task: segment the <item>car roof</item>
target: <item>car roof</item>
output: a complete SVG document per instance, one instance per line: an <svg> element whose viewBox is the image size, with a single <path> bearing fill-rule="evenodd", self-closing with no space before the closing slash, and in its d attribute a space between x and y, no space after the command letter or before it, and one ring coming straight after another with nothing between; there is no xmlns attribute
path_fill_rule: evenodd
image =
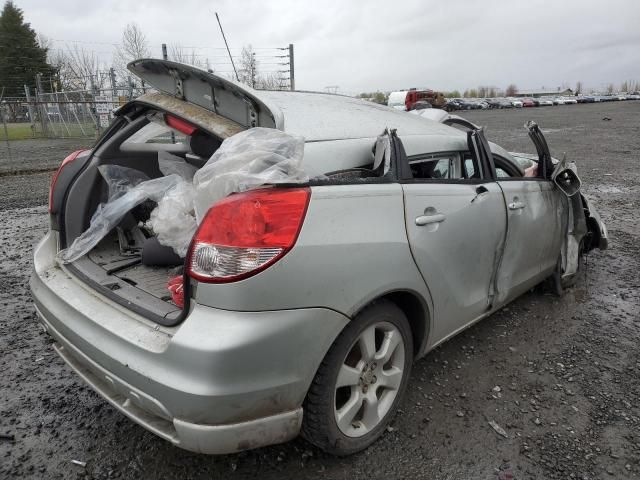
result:
<svg viewBox="0 0 640 480"><path fill-rule="evenodd" d="M256 91L255 94L278 108L282 112L284 119L284 132L304 136L307 142L361 138L374 138L383 133L385 128L396 129L400 136L415 135L460 135L457 130L445 125L368 101L340 95L309 92L289 91Z"/></svg>

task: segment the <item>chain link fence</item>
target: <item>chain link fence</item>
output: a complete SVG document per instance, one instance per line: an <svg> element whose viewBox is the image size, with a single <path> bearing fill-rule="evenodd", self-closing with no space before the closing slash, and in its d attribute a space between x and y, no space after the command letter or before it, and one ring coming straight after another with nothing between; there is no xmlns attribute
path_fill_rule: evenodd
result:
<svg viewBox="0 0 640 480"><path fill-rule="evenodd" d="M113 110L145 92L143 87L130 87L125 89L80 90L50 93L37 93L32 96L20 98L4 98L0 103L0 141L6 141L36 138L95 138L101 134L113 118Z"/></svg>

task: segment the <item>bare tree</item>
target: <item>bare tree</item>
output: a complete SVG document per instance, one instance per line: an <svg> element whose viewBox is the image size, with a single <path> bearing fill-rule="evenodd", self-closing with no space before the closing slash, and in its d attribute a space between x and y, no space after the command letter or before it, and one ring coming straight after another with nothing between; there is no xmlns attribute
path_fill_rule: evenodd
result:
<svg viewBox="0 0 640 480"><path fill-rule="evenodd" d="M612 94L613 93L615 88L613 84L611 82L607 87L607 92L608 94Z"/></svg>
<svg viewBox="0 0 640 480"><path fill-rule="evenodd" d="M255 89L257 85L258 69L258 63L255 54L251 45L243 46L241 54L238 71L239 81Z"/></svg>
<svg viewBox="0 0 640 480"><path fill-rule="evenodd" d="M114 67L119 78L124 80L129 74L126 67L128 63L134 60L151 56L146 37L140 28L136 23L128 23L124 29L122 34L121 43L117 48L114 54L113 61Z"/></svg>
<svg viewBox="0 0 640 480"><path fill-rule="evenodd" d="M209 63L208 59L204 60L196 53L195 49L191 49L190 51L184 47L179 45L168 45L168 58L173 61L198 67L199 68L206 68Z"/></svg>
<svg viewBox="0 0 640 480"><path fill-rule="evenodd" d="M283 79L281 74L275 73L271 73L264 75L258 75L256 78L256 83L254 88L261 90L281 90L286 89L285 79Z"/></svg>
<svg viewBox="0 0 640 480"><path fill-rule="evenodd" d="M516 95L518 91L517 87L515 84L512 84L508 85L505 91L505 95L508 97L510 97Z"/></svg>
<svg viewBox="0 0 640 480"><path fill-rule="evenodd" d="M78 90L91 89L95 91L104 87L107 80L106 70L106 66L102 65L95 53L84 49L75 44L73 47L68 47L66 51L62 50L56 50L51 53L49 57L50 64L56 68L61 90Z"/></svg>
<svg viewBox="0 0 640 480"><path fill-rule="evenodd" d="M575 94L578 95L582 93L583 91L583 84L581 81L577 81L576 83L575 90Z"/></svg>

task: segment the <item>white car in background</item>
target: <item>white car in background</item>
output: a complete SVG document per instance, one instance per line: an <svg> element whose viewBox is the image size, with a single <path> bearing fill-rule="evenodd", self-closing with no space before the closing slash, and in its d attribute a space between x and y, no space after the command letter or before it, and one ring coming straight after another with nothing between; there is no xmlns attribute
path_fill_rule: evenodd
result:
<svg viewBox="0 0 640 480"><path fill-rule="evenodd" d="M578 103L576 98L572 97L562 97L564 101L565 104L576 104Z"/></svg>
<svg viewBox="0 0 640 480"><path fill-rule="evenodd" d="M519 100L515 99L508 99L510 100L512 105L516 108L522 108L523 106L523 102Z"/></svg>
<svg viewBox="0 0 640 480"><path fill-rule="evenodd" d="M548 98L540 98L538 102L538 106L553 106L554 104L553 100L552 100Z"/></svg>
<svg viewBox="0 0 640 480"><path fill-rule="evenodd" d="M389 94L387 105L391 107L399 110L406 111L406 101L407 91L394 91Z"/></svg>

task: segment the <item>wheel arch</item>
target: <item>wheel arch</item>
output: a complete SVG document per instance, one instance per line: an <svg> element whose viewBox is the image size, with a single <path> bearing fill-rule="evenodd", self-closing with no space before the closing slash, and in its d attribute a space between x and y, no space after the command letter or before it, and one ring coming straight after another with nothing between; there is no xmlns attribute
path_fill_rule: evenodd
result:
<svg viewBox="0 0 640 480"><path fill-rule="evenodd" d="M409 322L413 336L413 343L414 357L419 357L426 349L427 342L432 328L431 320L432 316L426 300L417 292L410 290L393 290L380 295L360 307L353 317L357 316L361 311L373 303L383 300L390 301L403 311Z"/></svg>

